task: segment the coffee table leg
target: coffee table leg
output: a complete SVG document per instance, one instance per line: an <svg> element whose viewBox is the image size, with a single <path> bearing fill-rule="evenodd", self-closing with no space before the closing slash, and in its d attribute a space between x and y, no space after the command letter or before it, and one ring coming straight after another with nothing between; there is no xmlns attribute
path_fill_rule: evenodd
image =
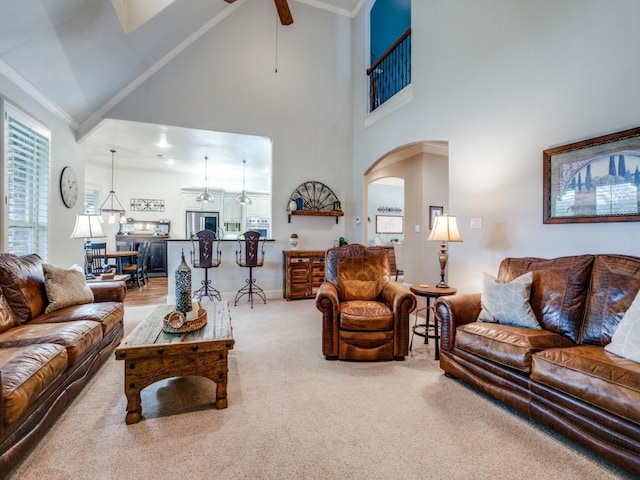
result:
<svg viewBox="0 0 640 480"><path fill-rule="evenodd" d="M228 404L227 395L227 373L219 372L214 380L216 384L216 398L215 405L217 409L227 408Z"/></svg>
<svg viewBox="0 0 640 480"><path fill-rule="evenodd" d="M131 367L126 361L125 366L125 395L127 399L127 413L125 419L125 424L132 424L137 423L142 419L141 400L141 390L136 384L134 379L128 378L127 372Z"/></svg>

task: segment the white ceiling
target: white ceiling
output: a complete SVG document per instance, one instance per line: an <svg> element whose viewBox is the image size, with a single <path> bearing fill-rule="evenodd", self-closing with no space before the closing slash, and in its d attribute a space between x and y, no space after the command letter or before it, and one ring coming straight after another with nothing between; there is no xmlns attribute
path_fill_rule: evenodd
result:
<svg viewBox="0 0 640 480"><path fill-rule="evenodd" d="M111 149L115 150L114 159L115 169L174 173L180 172L204 175L205 162L204 157L208 157L209 177L214 171L217 182L228 183L238 188L241 184L243 165L242 161L246 159L247 181L247 189L252 190L251 182L253 177L271 173L272 144L270 138L221 132L217 132L110 119L105 119L94 132L82 142L87 164L111 167ZM220 177L228 178L229 182L221 181Z"/></svg>
<svg viewBox="0 0 640 480"><path fill-rule="evenodd" d="M111 0L1 0L0 8L0 70L30 92L38 92L40 100L80 132L92 132L83 139L88 163L110 165L112 148L116 150L116 168L148 170L178 169L191 173L202 167L204 154L220 164L220 171L237 171L244 157L247 161L247 173L270 168L271 148L269 139L229 134L186 130L178 128L107 120L101 122L103 114L117 98L155 69L162 65L247 2L257 0L238 0L231 4L221 0L179 0L164 2L167 6L128 35L124 33ZM284 28L305 28L296 19L296 4L304 4L342 15L354 17L366 0L288 0L295 24ZM171 147L163 149L156 144L163 133ZM174 159L175 165L170 168L158 155Z"/></svg>

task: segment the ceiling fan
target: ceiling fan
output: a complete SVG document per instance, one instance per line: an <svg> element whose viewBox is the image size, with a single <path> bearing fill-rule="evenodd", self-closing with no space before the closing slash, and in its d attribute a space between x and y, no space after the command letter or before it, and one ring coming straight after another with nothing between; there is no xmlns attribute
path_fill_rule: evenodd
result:
<svg viewBox="0 0 640 480"><path fill-rule="evenodd" d="M282 25L289 25L293 23L293 19L288 4L288 0L274 0L275 5ZM228 3L233 3L237 0L224 0Z"/></svg>

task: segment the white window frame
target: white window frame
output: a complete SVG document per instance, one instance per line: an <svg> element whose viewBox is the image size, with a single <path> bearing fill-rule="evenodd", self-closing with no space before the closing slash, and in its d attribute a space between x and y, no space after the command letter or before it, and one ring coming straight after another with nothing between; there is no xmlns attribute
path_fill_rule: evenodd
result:
<svg viewBox="0 0 640 480"><path fill-rule="evenodd" d="M0 241L0 251L12 253L38 253L46 262L48 255L48 212L50 179L51 131L30 116L6 101L0 100L0 104L2 115L0 119L2 126L0 138L0 152L2 160L2 167L0 171L2 178L2 203L3 201ZM9 243L9 230L13 223L10 218L10 203L9 194L10 190L9 165L9 151L10 147L9 134L10 119L24 126L34 134L46 139L46 157L38 166L34 180L35 184L34 189L38 198L31 199L31 218L22 224L33 228L38 232L34 238L34 242L21 251L13 251ZM21 223L16 221L16 225Z"/></svg>

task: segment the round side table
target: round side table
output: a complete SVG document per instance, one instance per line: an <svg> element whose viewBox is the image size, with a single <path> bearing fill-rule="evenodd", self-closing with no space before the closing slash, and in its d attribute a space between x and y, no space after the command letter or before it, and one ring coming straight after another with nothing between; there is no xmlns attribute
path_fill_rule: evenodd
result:
<svg viewBox="0 0 640 480"><path fill-rule="evenodd" d="M436 315L431 304L432 299L434 300L441 296L447 296L455 294L458 291L452 287L437 287L434 285L411 285L410 291L417 296L426 298L426 307L416 309L415 316L414 325L412 329L412 335L410 343L410 352L412 348L413 338L414 334L420 336L425 339L424 343L427 344L429 338L435 338L435 360L439 360L439 332ZM425 323L418 324L418 312L425 311Z"/></svg>

